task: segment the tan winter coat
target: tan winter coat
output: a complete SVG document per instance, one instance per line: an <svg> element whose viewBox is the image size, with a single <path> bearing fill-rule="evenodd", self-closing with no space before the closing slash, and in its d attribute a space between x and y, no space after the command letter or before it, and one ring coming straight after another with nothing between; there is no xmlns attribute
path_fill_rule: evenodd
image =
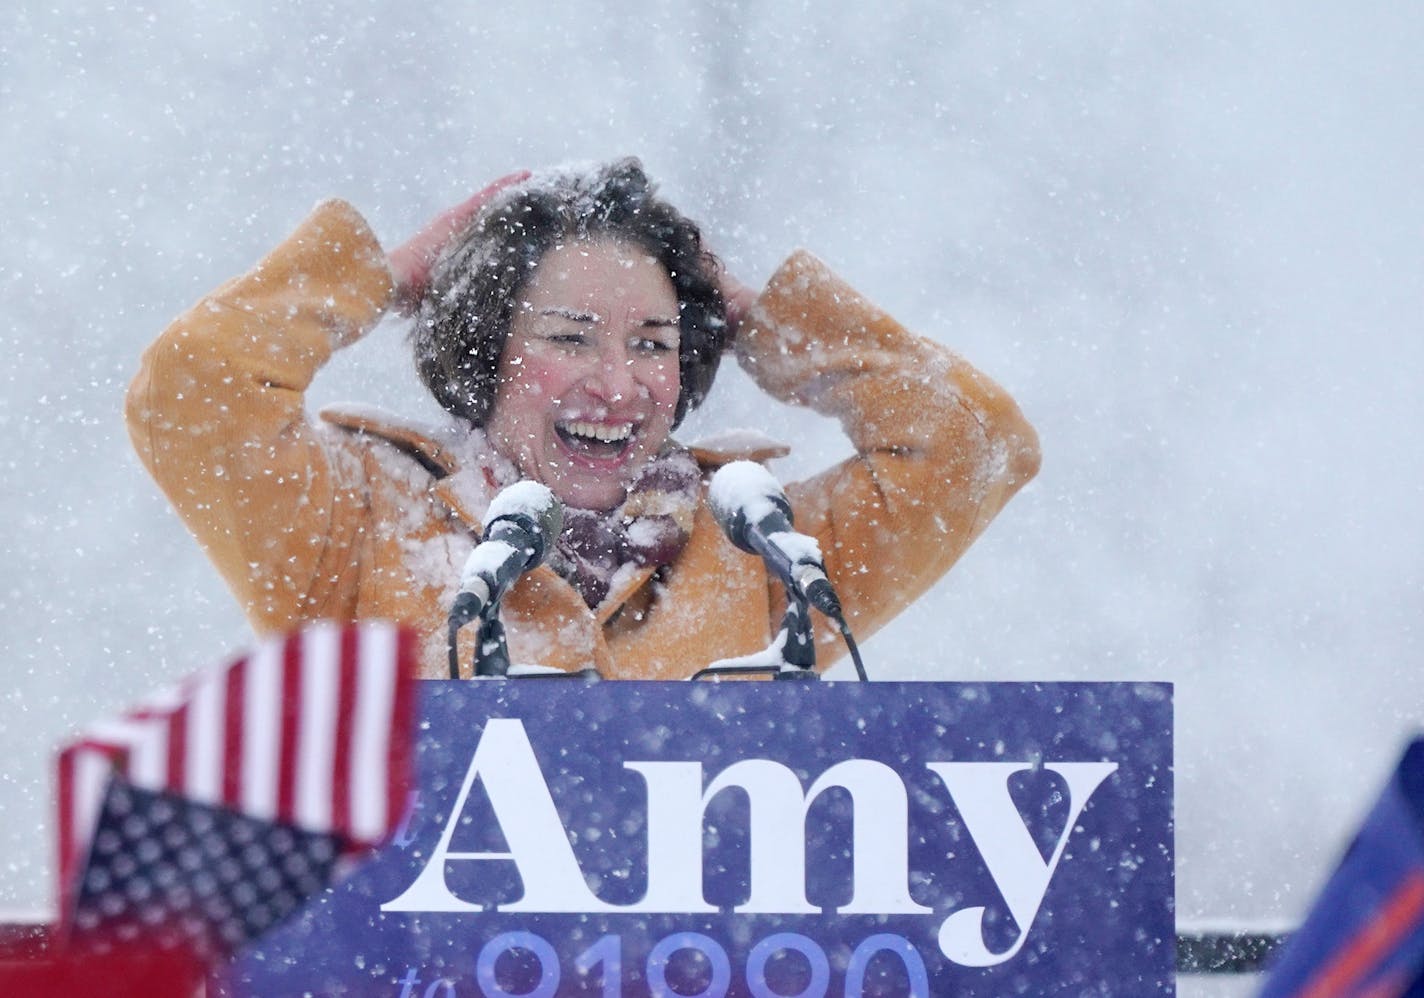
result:
<svg viewBox="0 0 1424 998"><path fill-rule="evenodd" d="M482 434L457 423L422 429L363 411L326 412L318 423L304 411L304 392L332 352L362 336L385 313L394 293L383 250L357 211L341 201L325 202L255 269L215 290L171 325L146 352L128 397L127 423L143 462L224 577L259 632L280 631L312 618L383 618L409 622L427 635L421 672L432 679L446 676L445 617L497 478ZM737 337L737 361L768 395L840 419L857 455L789 489L798 529L817 538L857 639L863 639L910 604L946 571L1038 467L1037 436L1005 391L948 350L910 334L803 251L778 268ZM685 549L670 569L625 572L601 606L591 612L573 588L545 565L522 578L505 599L512 662L598 669L606 678L684 678L711 660L753 653L766 646L779 623L785 597L757 561L727 543L703 503ZM825 626L818 633L818 662L824 668L844 652L837 634ZM747 455L697 452L705 466Z"/></svg>

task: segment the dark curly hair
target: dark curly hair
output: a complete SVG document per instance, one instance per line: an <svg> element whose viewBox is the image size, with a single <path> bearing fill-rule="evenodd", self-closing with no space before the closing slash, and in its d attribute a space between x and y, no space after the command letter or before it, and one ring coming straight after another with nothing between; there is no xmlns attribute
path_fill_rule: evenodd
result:
<svg viewBox="0 0 1424 998"><path fill-rule="evenodd" d="M501 193L444 252L434 266L430 288L422 302L413 334L415 363L420 378L444 409L481 427L486 423L496 396L499 367L518 297L546 252L564 242L604 237L629 242L649 252L669 274L679 303L679 358L680 392L673 426L704 400L715 378L726 335L725 302L715 279L721 264L704 248L698 226L657 195L637 158L625 158L592 170L536 176Z"/></svg>

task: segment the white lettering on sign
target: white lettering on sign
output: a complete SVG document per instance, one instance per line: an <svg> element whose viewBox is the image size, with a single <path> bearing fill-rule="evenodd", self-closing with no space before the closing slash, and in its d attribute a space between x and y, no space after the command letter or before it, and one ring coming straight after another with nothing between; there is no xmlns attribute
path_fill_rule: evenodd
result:
<svg viewBox="0 0 1424 998"><path fill-rule="evenodd" d="M1064 777L1068 788L1069 813L1049 860L1045 862L1009 794L1009 778L1031 768L1029 764L1010 762L943 762L927 764L946 786L1019 930L1019 936L1006 952L995 954L984 945L982 928L984 906L960 909L947 917L939 930L939 946L946 957L962 966L989 967L1011 959L1022 947L1064 850L1068 838L1090 796L1118 766L1111 762L1066 762L1045 764L1045 768Z"/></svg>
<svg viewBox="0 0 1424 998"><path fill-rule="evenodd" d="M853 897L839 912L859 914L930 914L933 910L913 902L908 893L908 808L904 783L889 766L870 760L848 760L832 766L805 792L792 770L772 760L748 759L728 767L704 789L701 763L629 762L624 767L640 773L648 786L649 888L642 902L627 910L638 912L715 912L702 901L702 828L705 809L716 793L734 786L745 791L750 801L750 898L734 910L741 913L817 914L820 910L805 899L805 836L788 834L787 829L803 829L809 804L823 791L837 786L850 792L853 804Z"/></svg>
<svg viewBox="0 0 1424 998"><path fill-rule="evenodd" d="M705 785L701 762L628 761L623 766L641 776L647 788L647 888L641 901L616 906L599 899L586 883L521 720L488 720L437 844L412 885L380 908L393 912L480 912L484 906L456 897L445 882L447 863L511 861L523 882L523 896L501 908L514 913L716 913L703 894L702 822L711 799L725 789L739 788L749 797L750 894L733 912L753 914L816 914L821 910L806 901L805 820L809 806L824 791L839 787L851 796L853 824L852 897L836 911L843 914L932 915L934 910L916 902L909 892L909 827L906 788L896 770L874 760L850 759L831 766L805 791L793 770L769 759L746 759L729 766ZM937 937L943 955L964 966L987 967L1009 960L1022 948L1073 829L1090 797L1118 765L1110 762L1056 762L1043 766L1065 780L1069 813L1049 858L1044 860L1010 794L1009 779L1034 767L1023 762L929 762L954 803L1020 933L1007 950L996 954L983 942L984 905L963 908L946 916ZM503 852L452 851L451 842L478 778L509 848Z"/></svg>
<svg viewBox="0 0 1424 998"><path fill-rule="evenodd" d="M449 891L443 874L446 862L512 861L525 885L522 900L504 907L510 912L603 913L625 910L602 902L587 887L521 721L509 719L490 719L482 733L449 818L429 862L404 894L382 906L383 911L478 912L484 907L461 900ZM449 847L477 776L481 780L509 847L509 852L456 852Z"/></svg>

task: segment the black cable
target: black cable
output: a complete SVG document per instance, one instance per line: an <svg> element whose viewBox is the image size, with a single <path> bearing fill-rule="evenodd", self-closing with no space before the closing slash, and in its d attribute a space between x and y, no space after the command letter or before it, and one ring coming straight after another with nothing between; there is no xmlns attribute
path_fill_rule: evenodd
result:
<svg viewBox="0 0 1424 998"><path fill-rule="evenodd" d="M457 642L458 634L462 624L452 612L448 622L448 656L449 678L453 680L458 680L460 676Z"/></svg>
<svg viewBox="0 0 1424 998"><path fill-rule="evenodd" d="M865 682L869 680L856 643L843 617L835 619L838 627L851 655L853 663L860 681Z"/></svg>

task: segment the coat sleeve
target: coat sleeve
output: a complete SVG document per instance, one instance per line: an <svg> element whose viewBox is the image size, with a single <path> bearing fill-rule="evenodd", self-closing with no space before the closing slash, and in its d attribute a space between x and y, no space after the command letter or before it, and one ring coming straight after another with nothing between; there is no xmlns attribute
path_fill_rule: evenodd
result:
<svg viewBox="0 0 1424 998"><path fill-rule="evenodd" d="M857 454L808 480L788 486L798 530L816 537L854 633L862 640L894 617L941 577L1039 467L1038 436L1005 390L949 350L914 335L854 291L811 254L798 251L777 270L744 323L736 342L738 361L763 390L783 402L806 406L840 421ZM817 633L818 663L829 665L845 652L838 634L822 620ZM773 606L785 606L778 582L773 582Z"/></svg>
<svg viewBox="0 0 1424 998"><path fill-rule="evenodd" d="M393 291L382 249L357 211L341 201L321 203L290 237L249 272L215 290L169 326L147 350L127 397L126 422L138 455L228 583L258 630L277 630L315 616L349 616L354 610L358 575L350 563L357 557L367 504L362 458L353 445L315 427L306 416L303 393L334 350L360 336L381 317Z"/></svg>

